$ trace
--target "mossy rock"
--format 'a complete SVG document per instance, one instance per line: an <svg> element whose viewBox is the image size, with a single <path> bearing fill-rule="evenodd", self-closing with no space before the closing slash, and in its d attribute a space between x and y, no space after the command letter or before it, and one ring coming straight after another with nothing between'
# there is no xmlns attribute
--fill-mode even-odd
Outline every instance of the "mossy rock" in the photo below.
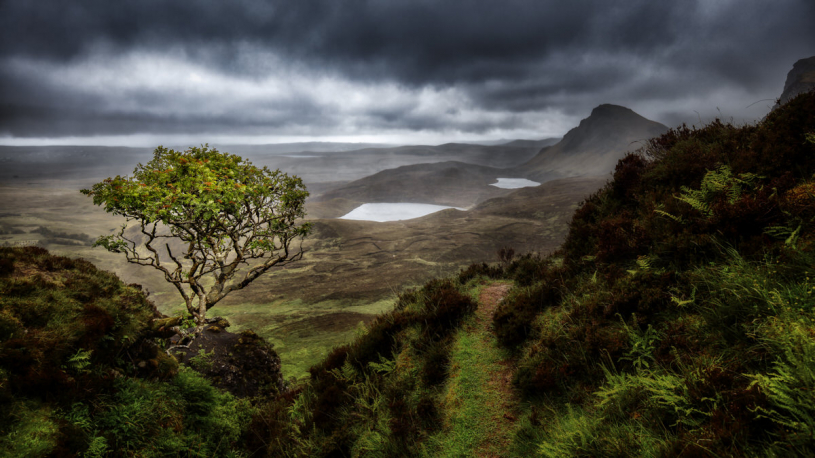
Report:
<svg viewBox="0 0 815 458"><path fill-rule="evenodd" d="M181 362L197 371L212 381L214 385L239 397L271 396L286 391L287 387L281 373L281 362L272 345L252 331L248 330L240 333L230 333L221 326L230 324L224 319L207 320L213 324L206 326L190 345L189 350L174 352Z"/></svg>

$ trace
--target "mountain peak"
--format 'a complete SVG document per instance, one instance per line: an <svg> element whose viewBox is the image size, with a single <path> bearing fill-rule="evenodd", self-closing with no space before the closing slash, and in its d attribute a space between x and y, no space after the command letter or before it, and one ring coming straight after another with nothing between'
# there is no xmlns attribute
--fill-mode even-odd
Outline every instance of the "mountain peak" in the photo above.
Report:
<svg viewBox="0 0 815 458"><path fill-rule="evenodd" d="M611 104L601 104L594 108L591 113L589 117L595 116L599 116L611 114L633 114L639 116L634 111L629 108L623 106Z"/></svg>
<svg viewBox="0 0 815 458"><path fill-rule="evenodd" d="M634 151L640 146L642 141L661 134L668 130L666 126L654 121L648 120L627 107L610 104L601 104L593 109L590 115L581 121L578 126L566 133L561 141L552 147L543 150L534 158L522 167L522 173L533 179L544 180L556 176L603 175L612 170L619 159L623 157L627 151Z"/></svg>
<svg viewBox="0 0 815 458"><path fill-rule="evenodd" d="M589 117L582 120L579 125L568 132L563 138L561 146L564 153L608 149L616 149L622 146L617 144L623 142L629 142L632 136L642 135L645 139L657 135L667 130L667 127L661 124L647 119L626 107L610 104L601 104L593 109Z"/></svg>

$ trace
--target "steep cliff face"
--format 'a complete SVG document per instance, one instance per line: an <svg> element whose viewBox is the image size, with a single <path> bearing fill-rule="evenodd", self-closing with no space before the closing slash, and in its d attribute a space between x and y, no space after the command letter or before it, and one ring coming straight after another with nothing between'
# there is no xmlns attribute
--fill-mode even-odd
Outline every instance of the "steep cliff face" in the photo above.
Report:
<svg viewBox="0 0 815 458"><path fill-rule="evenodd" d="M604 175L610 172L626 152L636 150L641 146L638 142L660 135L667 131L667 127L659 123L646 119L628 108L616 105L604 104L596 107L588 118L582 120L578 126L568 132L559 143L544 149L534 158L519 168L522 174L537 180L545 180L555 176L573 176Z"/></svg>
<svg viewBox="0 0 815 458"><path fill-rule="evenodd" d="M775 108L786 103L799 94L815 90L815 55L808 58L797 61L793 66L787 76L783 91Z"/></svg>

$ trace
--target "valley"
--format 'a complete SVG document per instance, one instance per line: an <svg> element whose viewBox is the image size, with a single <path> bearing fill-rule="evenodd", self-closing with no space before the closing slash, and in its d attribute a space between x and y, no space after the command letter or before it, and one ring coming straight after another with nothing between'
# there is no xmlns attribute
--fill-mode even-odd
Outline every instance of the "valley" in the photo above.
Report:
<svg viewBox="0 0 815 458"><path fill-rule="evenodd" d="M307 206L307 219L314 224L314 231L304 242L305 257L300 261L261 277L245 289L232 293L210 313L225 317L232 323L232 330L251 329L274 344L283 361L283 374L299 379L332 348L348 341L378 314L390 310L398 293L437 277L448 276L473 263L497 261L496 251L509 246L517 253L549 254L563 242L571 215L582 200L603 186L610 175L569 176L553 168L548 179L542 179L540 173L523 173L525 163L556 147L552 140L512 142L493 146L450 144L433 147L367 148L349 151L290 152L264 154L259 148L233 147L231 152L245 152L252 162L303 176L311 193ZM163 313L173 315L183 311L177 292L154 269L127 264L121 257L89 245L87 239L113 232L124 220L105 213L77 191L109 176L130 172L97 148L48 148L43 151L0 149L0 155L17 159L2 171L0 226L0 244L38 244L57 254L87 259L98 267L115 273L127 283L140 283ZM416 218L383 222L339 218L368 203L429 204L454 207ZM131 164L149 161L149 151L142 149L120 149L112 151ZM528 186L532 175L544 184L518 188L496 186L498 178ZM77 238L46 236L35 232L41 227ZM608 148L619 157L624 151L619 141ZM636 127L629 137L643 132ZM577 131L571 137L591 134ZM592 123L605 126L606 119Z"/></svg>

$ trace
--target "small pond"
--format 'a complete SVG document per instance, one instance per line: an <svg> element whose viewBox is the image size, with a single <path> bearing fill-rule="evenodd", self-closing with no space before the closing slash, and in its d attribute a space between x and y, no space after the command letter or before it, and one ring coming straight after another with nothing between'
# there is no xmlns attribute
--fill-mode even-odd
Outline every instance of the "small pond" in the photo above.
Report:
<svg viewBox="0 0 815 458"><path fill-rule="evenodd" d="M527 179L519 178L497 178L498 182L489 185L505 189L514 189L528 187L535 187L541 184Z"/></svg>

